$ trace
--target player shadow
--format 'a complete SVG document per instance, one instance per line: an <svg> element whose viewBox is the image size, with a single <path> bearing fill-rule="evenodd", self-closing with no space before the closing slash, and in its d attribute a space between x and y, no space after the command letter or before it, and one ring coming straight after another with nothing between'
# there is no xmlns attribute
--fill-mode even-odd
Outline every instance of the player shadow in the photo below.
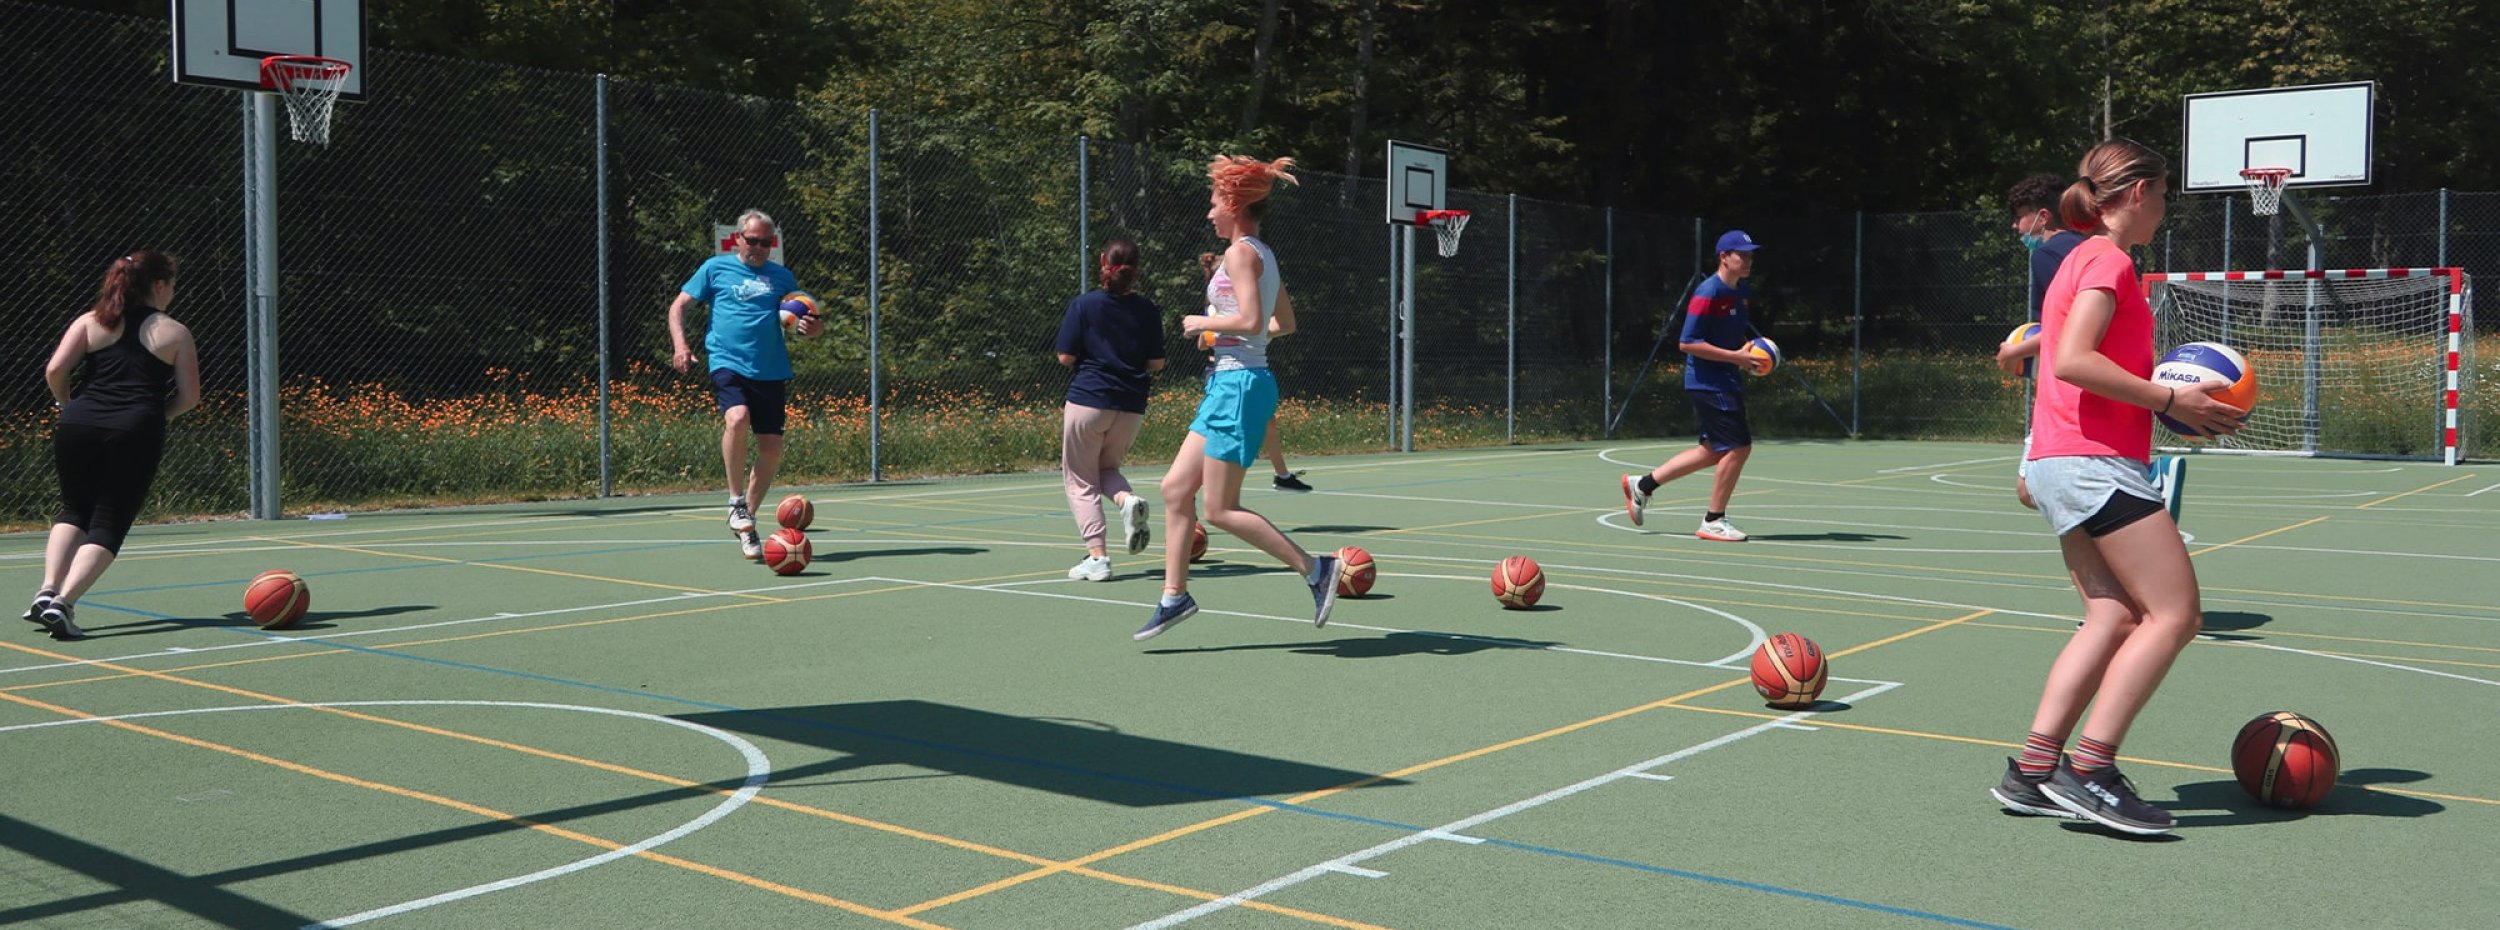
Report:
<svg viewBox="0 0 2500 930"><path fill-rule="evenodd" d="M1259 796L1284 796L1365 782L1364 787L1406 785L1402 778L1367 782L1374 774L1123 732L1110 724L1060 718L1018 716L925 701L895 700L680 715L677 719L776 741L819 748L832 755L822 761L784 767L771 776L776 787L806 777L836 783L854 779L826 777L854 774L879 779L936 772L1128 807L1150 807Z"/></svg>
<svg viewBox="0 0 2500 930"><path fill-rule="evenodd" d="M99 889L31 903L26 895L12 895L15 905L0 910L0 926L21 926L53 919L85 924L97 916L88 912L148 901L216 927L301 927L316 919L231 890L231 882L216 877L186 874L0 813L0 847L69 874L80 875Z"/></svg>
<svg viewBox="0 0 2500 930"><path fill-rule="evenodd" d="M1144 650L1146 655L1182 655L1253 651L1284 651L1296 654L1346 659L1388 658L1412 655L1459 656L1499 649L1548 649L1562 644L1558 642L1509 638L1469 636L1426 632L1395 632L1377 637L1351 637L1325 641L1306 641Z"/></svg>
<svg viewBox="0 0 2500 930"><path fill-rule="evenodd" d="M155 634L205 628L252 628L257 626L244 611L233 611L214 618L146 618L101 625L81 624L88 638ZM330 629L338 626L334 621L386 616L437 609L436 605L397 605L357 611L311 611L286 629L290 631Z"/></svg>
<svg viewBox="0 0 2500 930"><path fill-rule="evenodd" d="M1833 531L1831 532L1791 534L1754 534L1749 537L1755 540L1779 542L1785 541L1873 542L1878 541L1896 541L1908 539L1899 535Z"/></svg>
<svg viewBox="0 0 2500 930"><path fill-rule="evenodd" d="M1189 571L1190 578L1220 578L1270 574L1292 574L1291 569L1280 565L1218 560L1210 560L1193 563ZM1159 565L1140 573L1141 577L1160 579L1165 576L1165 572Z"/></svg>
<svg viewBox="0 0 2500 930"><path fill-rule="evenodd" d="M2273 617L2266 614L2239 611L2219 610L2206 610L2203 615L2202 630L2207 633L2238 631L2252 629L2271 622ZM2235 639L2250 639L2256 637L2235 637Z"/></svg>
<svg viewBox="0 0 2500 930"><path fill-rule="evenodd" d="M928 555L960 555L964 556L985 554L992 551L986 548L966 546L939 546L931 547L887 549L865 548L828 548L814 553L811 563L842 563L871 558L906 557ZM802 571L802 575L818 574L811 571Z"/></svg>
<svg viewBox="0 0 2500 930"><path fill-rule="evenodd" d="M1395 527L1362 525L1307 525L1295 527L1285 531L1289 533L1301 533L1347 535L1357 535L1396 529Z"/></svg>
<svg viewBox="0 0 2500 930"><path fill-rule="evenodd" d="M2422 817L2447 810L2446 805L2429 799L2368 789L2372 786L2425 781L2429 773L2403 769L2373 768L2342 772L2334 789L2317 805L2306 809L2286 809L2267 806L2243 790L2234 778L2182 784L2177 787L2178 802L2164 806L2176 811L2196 811L2176 816L2180 828L2232 826L2286 822L2316 816Z"/></svg>

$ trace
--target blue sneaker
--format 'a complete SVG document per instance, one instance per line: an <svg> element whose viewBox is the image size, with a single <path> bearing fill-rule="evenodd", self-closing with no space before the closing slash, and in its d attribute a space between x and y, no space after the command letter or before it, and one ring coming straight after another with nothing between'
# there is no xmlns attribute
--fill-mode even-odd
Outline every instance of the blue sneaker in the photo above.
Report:
<svg viewBox="0 0 2500 930"><path fill-rule="evenodd" d="M1177 603L1169 605L1158 603L1148 623L1132 635L1133 641L1144 641L1152 638L1194 615L1199 610L1192 596L1184 592Z"/></svg>
<svg viewBox="0 0 2500 930"><path fill-rule="evenodd" d="M1310 587L1315 601L1314 626L1320 628L1325 627L1338 597L1338 584L1342 569L1342 561L1333 555L1316 557L1314 570L1306 582Z"/></svg>
<svg viewBox="0 0 2500 930"><path fill-rule="evenodd" d="M2155 456L2150 464L2151 477L2162 498L2162 502L2175 523L2179 520L2182 510L2182 498L2185 481L2186 458L2180 456Z"/></svg>

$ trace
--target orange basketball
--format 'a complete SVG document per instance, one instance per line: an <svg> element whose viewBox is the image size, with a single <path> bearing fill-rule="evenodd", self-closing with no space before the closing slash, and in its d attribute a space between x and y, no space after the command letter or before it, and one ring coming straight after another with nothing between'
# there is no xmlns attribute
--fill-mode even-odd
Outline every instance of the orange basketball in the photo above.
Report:
<svg viewBox="0 0 2500 930"><path fill-rule="evenodd" d="M763 563L778 575L795 575L806 569L812 557L812 546L806 535L799 529L784 527L763 540Z"/></svg>
<svg viewBox="0 0 2500 930"><path fill-rule="evenodd" d="M776 522L780 527L803 531L812 525L814 510L812 503L803 496L793 494L784 498L776 508Z"/></svg>
<svg viewBox="0 0 2500 930"><path fill-rule="evenodd" d="M1540 566L1532 559L1522 556L1512 556L1504 559L1493 574L1491 581L1493 596L1507 609L1524 609L1537 603L1546 587Z"/></svg>
<svg viewBox="0 0 2500 930"><path fill-rule="evenodd" d="M1795 633L1780 633L1773 636L1757 649L1752 660L1751 677L1754 687L1773 708L1799 708L1809 706L1817 700L1827 681L1828 667L1819 648L1813 641Z"/></svg>
<svg viewBox="0 0 2500 930"><path fill-rule="evenodd" d="M1363 596L1372 588L1376 579L1376 566L1370 554L1360 547L1348 546L1337 551L1336 555L1343 566L1337 584L1338 593L1342 596Z"/></svg>
<svg viewBox="0 0 2500 930"><path fill-rule="evenodd" d="M283 629L292 626L304 616L309 606L309 588L304 579L289 570L267 570L248 583L244 598L246 615L258 626L265 629Z"/></svg>
<svg viewBox="0 0 2500 930"><path fill-rule="evenodd" d="M2279 711L2259 716L2241 727L2230 752L2236 778L2245 791L2268 806L2293 809L2310 807L2322 801L2334 786L2340 770L2340 755L2334 739L2315 721L2293 712Z"/></svg>
<svg viewBox="0 0 2500 930"><path fill-rule="evenodd" d="M1209 538L1203 524L1193 526L1189 560L1193 562L1201 561L1205 558L1209 544Z"/></svg>

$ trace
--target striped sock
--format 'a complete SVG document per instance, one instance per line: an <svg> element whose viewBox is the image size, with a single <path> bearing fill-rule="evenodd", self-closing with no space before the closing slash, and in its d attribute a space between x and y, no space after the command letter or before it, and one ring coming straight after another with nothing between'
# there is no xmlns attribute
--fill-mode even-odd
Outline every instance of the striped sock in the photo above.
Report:
<svg viewBox="0 0 2500 930"><path fill-rule="evenodd" d="M2062 741L2037 732L2027 734L2023 747L2015 762L2017 768L2025 777L2044 778L2054 769L2063 748Z"/></svg>
<svg viewBox="0 0 2500 930"><path fill-rule="evenodd" d="M2071 755L2072 762L2078 772L2094 772L2114 766L2118 746L2086 737L2079 740Z"/></svg>

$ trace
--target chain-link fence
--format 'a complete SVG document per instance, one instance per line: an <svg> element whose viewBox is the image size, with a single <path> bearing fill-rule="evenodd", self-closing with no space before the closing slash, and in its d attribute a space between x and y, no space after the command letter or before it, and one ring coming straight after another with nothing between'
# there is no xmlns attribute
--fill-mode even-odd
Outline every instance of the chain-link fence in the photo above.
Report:
<svg viewBox="0 0 2500 930"><path fill-rule="evenodd" d="M285 510L719 488L718 421L701 371L673 371L666 309L695 267L719 249L713 229L756 207L781 221L786 263L827 314L827 334L794 344L787 482L1027 472L1055 463L1063 373L1049 347L1064 305L1093 282L1095 253L1114 236L1137 240L1146 254L1146 291L1172 319L1202 306L1200 254L1220 247L1206 221L1205 153L1168 153L1127 141L1019 133L954 121L377 51L367 60L369 100L343 105L329 147L282 144L277 154L280 497ZM1725 227L1745 227L1762 243L1754 318L1791 361L1748 389L1761 436L2010 439L2021 435L2023 392L1987 356L2024 313L2026 261L2002 211L1695 218L1452 189L1451 206L1474 213L1458 257L1435 256L1429 232L1417 235L1414 444L1426 448L1611 435L1682 437L1690 429L1673 338L1680 295L1713 265L1707 244ZM112 258L140 246L168 249L184 259L179 315L199 336L208 403L175 429L149 516L237 513L249 498L241 97L166 81L163 22L0 2L1 56L0 266L18 283L28 322L0 340L0 358L21 376L0 394L4 523L41 523L54 505L47 398L35 373ZM1392 304L1402 233L1379 222L1382 182L1307 170L1277 195L1263 231L1278 252L1302 329L1271 354L1286 400L1278 425L1295 454L1394 448L1399 376ZM2500 266L2500 193L2295 194L2326 232L2314 246L2319 266ZM2305 266L2314 244L2297 221L2249 217L2241 197L2180 200L2142 263L2146 271ZM1150 462L1176 447L1198 396L1205 359L1175 338L1137 456ZM2471 372L2468 436L2500 421L2487 372ZM699 306L685 330L699 354L706 320Z"/></svg>

